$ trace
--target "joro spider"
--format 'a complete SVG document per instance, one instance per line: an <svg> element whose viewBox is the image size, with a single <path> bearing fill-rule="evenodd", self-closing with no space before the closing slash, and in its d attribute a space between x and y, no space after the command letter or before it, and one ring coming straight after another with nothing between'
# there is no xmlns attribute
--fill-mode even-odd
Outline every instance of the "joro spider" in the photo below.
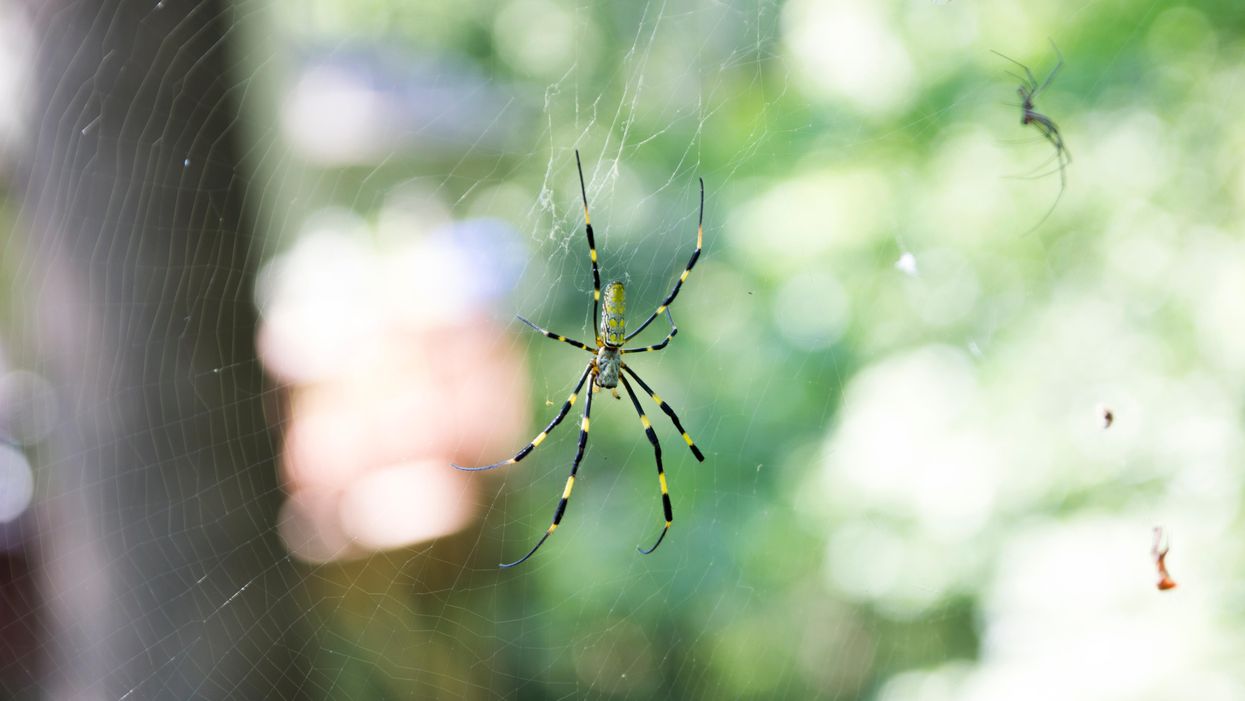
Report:
<svg viewBox="0 0 1245 701"><path fill-rule="evenodd" d="M643 554L650 554L660 545L672 525L673 513L662 461L661 445L627 377L631 377L670 419L697 460L703 462L705 457L683 426L675 412L622 358L622 354L656 352L664 349L678 332L669 309L701 254L703 238L704 184L700 178L700 208L696 246L682 273L667 296L650 316L634 330L627 334L625 319L625 290L622 281L612 281L606 286L603 306L597 252L591 223L581 162L576 149L577 168L579 175L593 280L593 318L596 328L595 347L543 328L519 316L521 321L544 336L570 345L593 354L570 395L552 421L529 443L508 460L480 467L465 467L454 464L455 468L467 471L483 471L517 463L531 453L568 414L586 381L592 377L590 389L585 396L577 449L568 478L550 526L532 549L517 561L500 564L502 568L514 567L530 559L558 527L564 515L585 450L590 426L590 411L593 394L601 388L610 389L617 399L617 385L621 383L636 411L646 436L653 448L662 498L665 521L663 528L655 543L647 549L636 547ZM663 312L670 325L670 331L660 343L644 347L624 348L625 344L643 331Z"/></svg>

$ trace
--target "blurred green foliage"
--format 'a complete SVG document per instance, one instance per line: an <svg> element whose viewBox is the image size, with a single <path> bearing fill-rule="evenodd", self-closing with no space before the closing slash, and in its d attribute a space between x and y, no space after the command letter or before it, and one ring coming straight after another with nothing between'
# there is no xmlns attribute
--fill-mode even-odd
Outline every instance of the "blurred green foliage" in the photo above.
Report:
<svg viewBox="0 0 1245 701"><path fill-rule="evenodd" d="M1222 665L1245 654L1235 582L1240 580L1241 404L1245 339L1244 170L1245 6L1238 2L1010 2L570 3L557 0L433 3L284 1L268 19L292 52L371 42L468 66L515 103L505 116L523 136L495 150L465 146L450 160L314 172L302 187L371 216L388 191L413 179L435 191L456 217L495 216L511 222L532 247L530 267L509 309L572 335L586 336L589 282L572 149L583 153L606 278L626 275L635 308L654 304L678 272L694 237L696 176L707 182L706 254L673 309L682 333L665 353L636 358L635 367L680 413L710 459L697 465L658 414L675 508L674 530L654 556L631 553L661 526L651 453L628 406L599 395L587 460L563 526L532 562L512 572L491 567L526 550L548 522L573 449L574 431L566 427L503 482L483 528L460 543L468 572L419 553L382 554L364 563L309 569L306 600L323 671L337 681L324 697L574 697L920 699L1017 698L1204 698L1198 688L1242 691L1245 673ZM1062 196L1048 144L1022 125L1006 53L1044 76L1056 60L1048 36L1065 56L1065 67L1036 105L1059 124L1073 157ZM574 379L577 355L514 326L532 361L534 414L543 420ZM1170 596L1152 591L1149 528L1161 521L1176 533L1170 564L1183 588ZM1117 425L1101 430L1097 404L1112 406ZM914 255L915 275L895 268L902 253Z"/></svg>

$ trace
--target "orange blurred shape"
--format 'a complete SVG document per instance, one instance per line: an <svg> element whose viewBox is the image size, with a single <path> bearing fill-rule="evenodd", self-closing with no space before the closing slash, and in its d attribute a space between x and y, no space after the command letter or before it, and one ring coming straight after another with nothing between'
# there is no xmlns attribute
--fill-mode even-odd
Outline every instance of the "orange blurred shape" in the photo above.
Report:
<svg viewBox="0 0 1245 701"><path fill-rule="evenodd" d="M370 553L354 544L341 526L336 512L340 496L338 492L330 490L302 489L290 494L279 509L277 529L282 541L291 554L303 561L315 564L361 558Z"/></svg>
<svg viewBox="0 0 1245 701"><path fill-rule="evenodd" d="M1158 577L1156 584L1158 590L1163 591L1174 589L1178 585L1170 576L1166 568L1165 559L1170 549L1170 539L1165 540L1163 527L1154 527L1154 540L1151 553L1156 565Z"/></svg>
<svg viewBox="0 0 1245 701"><path fill-rule="evenodd" d="M380 550L405 547L449 535L468 526L478 508L483 481L453 469L451 463L468 463L512 449L529 423L529 388L522 347L489 313L506 278L479 253L504 245L509 232L479 221L437 230L420 212L393 204L380 219L405 221L401 246L382 248L368 242L366 223L355 213L330 210L313 217L301 242L266 267L256 291L263 316L257 339L261 360L285 398L281 476L288 498L280 513L279 533L292 555L316 563L364 557Z"/></svg>
<svg viewBox="0 0 1245 701"><path fill-rule="evenodd" d="M434 539L460 530L468 524L477 504L478 483L464 478L457 470L447 469L444 461L439 458L421 460L371 471L345 490L339 503L338 518L344 530L354 543L370 551L393 549Z"/></svg>
<svg viewBox="0 0 1245 701"><path fill-rule="evenodd" d="M362 344L351 363L334 378L293 391L284 450L284 477L291 490L310 486L336 488L376 465L390 465L425 456L443 456L448 461L466 462L508 450L530 421L526 399L529 391L523 360L511 339L492 320L482 316L461 324L419 331L405 330Z"/></svg>
<svg viewBox="0 0 1245 701"><path fill-rule="evenodd" d="M403 547L449 535L467 527L478 507L481 481L449 467L451 462L470 462L482 455L498 454L512 447L529 422L527 399L529 390L523 357L505 331L487 316L479 313L454 324L420 327L396 322L382 332L362 338L347 363L317 383L291 388L282 464L283 478L291 499L282 512L280 532L289 550L301 559L315 563L363 557L380 550Z"/></svg>

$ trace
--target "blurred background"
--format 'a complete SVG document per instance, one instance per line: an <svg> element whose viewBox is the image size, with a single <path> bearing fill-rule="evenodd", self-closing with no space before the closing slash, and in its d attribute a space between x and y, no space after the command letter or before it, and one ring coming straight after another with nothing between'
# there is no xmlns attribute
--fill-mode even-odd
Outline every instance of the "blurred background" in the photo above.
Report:
<svg viewBox="0 0 1245 701"><path fill-rule="evenodd" d="M904 701L1245 699L1245 564L1242 532L1245 360L1245 5L1225 0L684 2L228 0L0 1L0 475L0 696L13 699L804 698ZM635 356L633 366L675 409L708 458L698 464L654 405L645 405L661 438L676 520L661 549L642 557L663 522L652 452L628 402L597 394L587 454L562 526L529 563L504 572L547 528L576 448L575 415L520 464L481 474L450 469L505 460L539 432L571 391L587 355L534 334L513 316L591 341L591 285L574 151L581 152L604 277L627 282L632 317L648 314L678 276L695 242L699 176L706 182L705 252L672 310L681 332L664 352ZM1013 57L1043 79L1060 60L1065 63L1035 105L1058 124L1072 157L1063 187L1051 145L1021 119ZM1174 590L1158 591L1152 536L1162 526Z"/></svg>

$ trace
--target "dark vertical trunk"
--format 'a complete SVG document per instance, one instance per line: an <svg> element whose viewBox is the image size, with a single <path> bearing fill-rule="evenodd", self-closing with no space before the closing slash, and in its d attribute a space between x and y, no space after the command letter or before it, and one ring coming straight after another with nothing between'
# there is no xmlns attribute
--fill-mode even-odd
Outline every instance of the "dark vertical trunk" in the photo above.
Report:
<svg viewBox="0 0 1245 701"><path fill-rule="evenodd" d="M251 290L258 258L246 209L256 187L240 169L237 104L246 87L247 68L234 64L230 37L245 14L220 1L31 0L39 46L30 166L23 179L23 222L30 234L19 263L19 286L37 348L37 369L55 380L61 407L56 432L40 455L36 531L43 587L41 691L52 698L293 698L307 687L297 624L304 603L294 599L299 576L280 548L273 527L279 494L273 464L274 440L265 427L262 378L253 347L255 320Z"/></svg>

